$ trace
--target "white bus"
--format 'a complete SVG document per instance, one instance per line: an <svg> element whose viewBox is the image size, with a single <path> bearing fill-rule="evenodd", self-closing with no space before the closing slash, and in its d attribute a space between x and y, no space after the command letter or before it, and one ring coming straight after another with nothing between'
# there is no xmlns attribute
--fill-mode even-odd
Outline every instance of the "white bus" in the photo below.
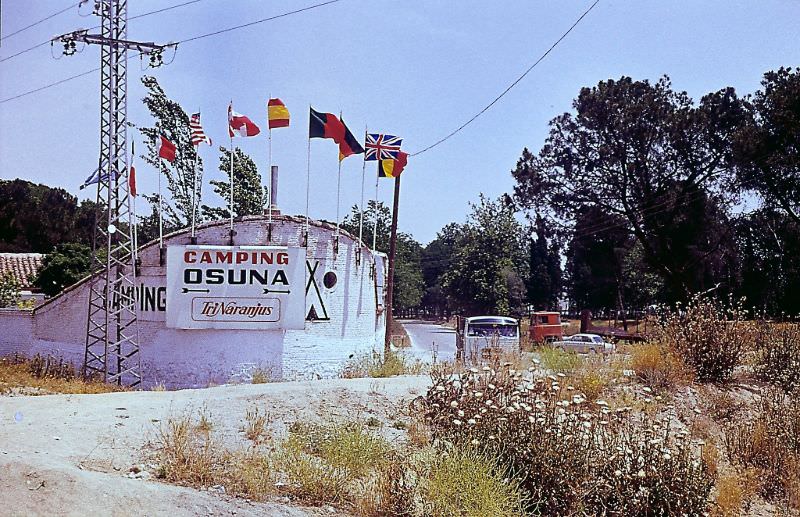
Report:
<svg viewBox="0 0 800 517"><path fill-rule="evenodd" d="M498 316L478 316L466 318L458 317L456 330L457 334L456 344L457 350L457 359L464 361L469 364L477 364L497 357L503 352L517 353L520 349L519 321L513 318Z"/></svg>

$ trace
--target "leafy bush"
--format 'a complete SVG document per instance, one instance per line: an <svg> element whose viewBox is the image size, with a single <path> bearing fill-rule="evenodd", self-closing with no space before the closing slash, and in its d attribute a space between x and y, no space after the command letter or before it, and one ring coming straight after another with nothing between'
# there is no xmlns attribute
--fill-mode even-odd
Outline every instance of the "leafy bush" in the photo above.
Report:
<svg viewBox="0 0 800 517"><path fill-rule="evenodd" d="M539 515L565 515L575 513L590 515L627 515L702 514L707 508L712 479L685 432L673 433L666 422L632 414L629 407L611 409L605 401L589 403L584 395L562 384L567 377L563 374L542 377L509 369L471 370L459 376L434 377L432 386L425 397L425 416L436 439L460 446L480 447L487 455L499 458L502 466L513 471L528 499L527 511Z"/></svg>
<svg viewBox="0 0 800 517"><path fill-rule="evenodd" d="M800 400L776 391L772 391L765 394L754 417L744 425L741 421L730 424L726 430L726 446L731 463L747 469L754 469L760 473L760 494L767 499L786 498L795 500L795 507L800 508L800 433Z"/></svg>
<svg viewBox="0 0 800 517"><path fill-rule="evenodd" d="M649 387L657 391L671 390L691 381L692 373L680 357L666 346L659 343L651 342L631 346L631 366L638 378Z"/></svg>
<svg viewBox="0 0 800 517"><path fill-rule="evenodd" d="M555 373L568 373L576 369L581 363L581 358L575 353L565 351L553 348L549 346L542 346L538 351L542 367Z"/></svg>
<svg viewBox="0 0 800 517"><path fill-rule="evenodd" d="M761 380L778 386L788 393L800 389L800 323L771 324L763 321L759 326L759 331L757 337L757 359L754 369L757 377Z"/></svg>
<svg viewBox="0 0 800 517"><path fill-rule="evenodd" d="M459 516L470 517L498 516L511 517L524 515L524 499L522 491L507 469L500 466L496 460L472 449L454 448L444 453L438 455L424 478L421 491L426 515L437 517Z"/></svg>
<svg viewBox="0 0 800 517"><path fill-rule="evenodd" d="M701 382L715 382L728 380L734 369L740 362L741 354L752 340L752 327L746 320L741 301L724 303L717 300L706 299L698 296L694 298L686 305L680 305L674 310L665 312L660 323L655 330L655 340L662 343L678 354L684 362L694 370L696 379Z"/></svg>

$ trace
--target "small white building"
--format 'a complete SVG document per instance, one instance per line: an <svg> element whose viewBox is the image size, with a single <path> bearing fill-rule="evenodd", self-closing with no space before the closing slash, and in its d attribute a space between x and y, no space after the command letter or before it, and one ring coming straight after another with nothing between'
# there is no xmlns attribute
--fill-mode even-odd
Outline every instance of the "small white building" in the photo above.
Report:
<svg viewBox="0 0 800 517"><path fill-rule="evenodd" d="M266 370L274 377L288 380L337 376L348 358L382 348L385 325L384 303L385 255L372 251L347 232L341 231L338 236L338 249L334 250L336 227L327 223L310 220L307 246L304 240L306 218L274 215L270 241L268 216L250 216L235 220L235 235L230 248L229 221L217 221L198 226L194 245L187 229L165 236L163 253L156 240L139 249L140 266L136 278L140 353L144 387L161 384L169 388L196 387L247 380L254 369ZM168 299L177 299L182 290L167 285L168 269L166 255L181 257L182 250L216 249L221 250L260 249L265 246L283 248L294 256L304 257L305 264L295 269L290 279L296 297L300 288L305 295L288 303L279 290L264 290L266 302L257 298L261 312L280 311L289 306L295 315L302 309L303 319L288 326L264 316L261 325L248 316L240 325L231 317L224 323L206 321L198 325L215 328L188 328L199 314L191 313L188 324L168 323ZM62 357L79 367L84 362L90 278L86 278L32 310L0 309L0 356L16 352L29 356L39 353ZM204 286L204 302L191 302L191 307L212 303L215 286ZM180 282L173 267L171 283Z"/></svg>

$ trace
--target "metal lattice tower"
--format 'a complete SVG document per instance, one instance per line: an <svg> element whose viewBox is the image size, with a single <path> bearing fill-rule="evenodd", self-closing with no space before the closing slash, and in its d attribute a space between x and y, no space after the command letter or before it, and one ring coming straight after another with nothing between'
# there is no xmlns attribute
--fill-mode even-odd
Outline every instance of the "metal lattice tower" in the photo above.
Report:
<svg viewBox="0 0 800 517"><path fill-rule="evenodd" d="M53 39L64 44L64 53L68 55L75 53L76 43L101 45L100 156L97 174L98 180L97 202L99 208L94 232L89 302L83 371L84 377L100 378L105 382L135 386L141 382L141 369L138 334L132 212L130 208L131 201L127 176L128 165L127 144L127 50L136 50L151 57L151 64L159 65L164 46L127 40L127 0L100 0L95 2L94 13L101 17L101 35L89 34L84 30L68 33Z"/></svg>

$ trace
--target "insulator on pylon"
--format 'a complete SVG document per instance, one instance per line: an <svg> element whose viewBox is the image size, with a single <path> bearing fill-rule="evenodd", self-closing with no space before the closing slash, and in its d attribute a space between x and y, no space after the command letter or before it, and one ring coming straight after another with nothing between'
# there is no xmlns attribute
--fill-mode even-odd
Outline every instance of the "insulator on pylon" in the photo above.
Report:
<svg viewBox="0 0 800 517"><path fill-rule="evenodd" d="M150 61L150 67L155 68L161 66L163 63L163 49L154 49L149 53Z"/></svg>

